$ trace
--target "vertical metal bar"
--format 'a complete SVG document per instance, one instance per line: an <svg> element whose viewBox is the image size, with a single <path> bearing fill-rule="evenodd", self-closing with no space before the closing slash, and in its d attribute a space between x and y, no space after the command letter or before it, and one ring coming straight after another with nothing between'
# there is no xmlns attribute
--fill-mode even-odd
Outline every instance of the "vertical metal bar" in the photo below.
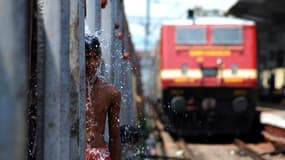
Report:
<svg viewBox="0 0 285 160"><path fill-rule="evenodd" d="M42 12L43 4L43 0L38 0L35 2L36 8L35 6L36 11L35 15L38 15L35 17L36 21L36 28L37 29L33 30L33 34L35 34L36 38L35 42L33 44L35 48L35 62L32 61L32 64L35 63L35 67L33 72L35 73L35 77L36 85L35 91L31 91L34 92L35 96L34 102L36 106L35 107L37 111L36 116L37 114L36 125L36 141L35 139L36 147L36 159L44 159L44 106L44 84L45 70L44 65L45 67L45 47L46 49L45 43L46 39L45 30L43 22Z"/></svg>
<svg viewBox="0 0 285 160"><path fill-rule="evenodd" d="M87 8L86 23L90 31L99 35L101 28L101 1L99 0L87 0L86 2Z"/></svg>
<svg viewBox="0 0 285 160"><path fill-rule="evenodd" d="M70 104L70 121L71 125L70 132L70 160L84 160L85 140L85 77L85 68L84 41L84 17L83 0L71 0L70 3L70 58L69 56L70 62L71 75Z"/></svg>
<svg viewBox="0 0 285 160"><path fill-rule="evenodd" d="M58 160L60 157L60 142L59 144L60 136L60 127L59 123L60 119L60 104L59 99L60 95L59 65L59 56L60 48L59 50L60 41L58 37L60 32L59 26L59 22L58 18L60 17L59 11L60 5L55 5L53 8L52 1L44 0L43 8L43 12L44 26L46 34L46 57L45 55L46 62L44 67L46 72L45 75L45 83L44 102L45 100L44 107L44 151L44 159L51 159ZM51 17L55 18L54 19L54 23L55 24L51 25ZM53 16L49 15L53 13ZM54 46L53 43L57 43ZM55 35L54 37L51 35ZM52 82L54 83L47 83Z"/></svg>
<svg viewBox="0 0 285 160"><path fill-rule="evenodd" d="M60 52L58 53L60 56L60 90L61 88L60 95L61 93L60 102L60 151L61 151L60 155L60 159L71 159L70 154L71 156L70 149L70 131L71 123L69 118L70 116L70 82L71 78L70 73L70 66L69 59L70 55L69 50L70 45L69 44L69 36L70 31L69 27L70 7L70 1L73 1L71 0L61 0L60 3L60 12L61 16L60 31L58 34L60 34L60 38L61 44Z"/></svg>
<svg viewBox="0 0 285 160"><path fill-rule="evenodd" d="M86 133L85 122L85 47L84 38L81 39L83 40L79 40L79 85L79 94L80 92L79 99L79 131L80 129L79 136L79 144L80 160L84 160L85 158L85 137ZM81 33L81 36L78 37L84 37L84 32L80 32L81 31L83 30L84 31L84 22L83 7L81 7L79 6L79 33Z"/></svg>
<svg viewBox="0 0 285 160"><path fill-rule="evenodd" d="M114 41L114 31L113 27L114 21L114 17L112 16L114 11L113 8L113 0L109 0L107 6L103 9L102 10L102 17L101 21L102 27L101 41L102 51L102 58L104 62L104 70L103 74L106 79L111 83L113 78L110 77L113 77L111 57L112 57Z"/></svg>
<svg viewBox="0 0 285 160"><path fill-rule="evenodd" d="M12 159L13 160L19 160L24 159L25 152L26 122L25 118L26 104L26 89L27 85L26 60L26 35L26 12L25 10L26 4L24 0L9 0L11 1L0 0L0 17L1 21L0 26L1 33L0 42L0 71L1 75L0 82L0 160Z"/></svg>
<svg viewBox="0 0 285 160"><path fill-rule="evenodd" d="M121 91L120 76L121 67L119 64L121 63L122 53L122 44L120 40L118 38L118 34L123 32L123 25L121 21L121 14L119 8L119 2L115 0L113 2L113 12L112 16L114 19L114 23L118 23L120 27L116 30L114 32L113 39L114 43L112 47L113 51L111 54L112 54L112 61L114 74L113 77L113 82Z"/></svg>
<svg viewBox="0 0 285 160"><path fill-rule="evenodd" d="M121 60L121 50L122 46L117 37L117 35L121 30L122 32L122 24L120 21L120 14L118 11L118 7L119 1L117 0L111 0L111 5L112 11L110 16L111 16L112 21L111 26L114 27L112 26L116 23L119 24L120 27L118 29L114 30L114 29L115 28L111 28L111 54L111 63L110 61L111 67L111 81L120 91L120 87L118 74L119 74L121 69L119 65Z"/></svg>
<svg viewBox="0 0 285 160"><path fill-rule="evenodd" d="M134 112L133 98L129 97L133 97L132 78L132 71L131 60L127 57L131 57L133 55L125 55L125 56L122 62L122 71L121 69L122 75L121 73L122 79L122 89L123 87L122 94L122 100L123 110L121 111L122 117L125 117L125 124L127 124L133 126L135 121ZM123 45L123 50L124 54L131 54L130 46L131 42L130 42L128 26L125 15L124 11L124 7L122 3L121 4L120 9L122 13L121 14L121 19L123 27L123 36L124 36L122 41Z"/></svg>
<svg viewBox="0 0 285 160"><path fill-rule="evenodd" d="M113 72L114 70L113 77L113 82L116 87L120 90L122 97L121 107L120 116L120 123L121 125L128 124L128 118L125 93L126 89L124 84L126 81L126 64L124 60L122 59L123 43L123 39L120 39L120 34L123 34L124 27L123 18L123 14L121 1L116 1L116 0L112 3L114 3L114 11L113 16L115 20L114 24L115 23L119 24L119 28L115 30L114 35L114 50L112 53L112 58Z"/></svg>
<svg viewBox="0 0 285 160"><path fill-rule="evenodd" d="M44 159L51 159L56 160L65 159L69 159L69 131L70 125L68 120L70 96L69 93L70 80L69 57L69 0L43 0L43 24L45 29L46 39L45 47L46 45L45 68L45 76L44 109L45 107L44 116Z"/></svg>
<svg viewBox="0 0 285 160"><path fill-rule="evenodd" d="M122 64L122 72L124 72L122 79L123 82L122 83L123 90L122 97L123 101L123 105L126 106L125 109L127 116L127 124L133 126L134 122L134 118L133 105L131 102L132 100L133 99L129 97L132 97L132 85L131 87L132 81L130 81L132 76L131 71L131 67L129 59L126 56L128 55L124 55L124 58ZM129 54L129 44L127 34L127 30L125 21L123 19L124 29L123 27L124 32L123 45L123 54Z"/></svg>

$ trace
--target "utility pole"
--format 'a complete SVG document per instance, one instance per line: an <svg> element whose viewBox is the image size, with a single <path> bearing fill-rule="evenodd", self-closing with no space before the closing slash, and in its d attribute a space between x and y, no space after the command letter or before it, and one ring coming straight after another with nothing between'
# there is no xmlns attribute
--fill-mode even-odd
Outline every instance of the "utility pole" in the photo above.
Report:
<svg viewBox="0 0 285 160"><path fill-rule="evenodd" d="M145 49L144 51L145 53L145 57L148 53L148 42L149 42L148 40L149 34L150 18L150 0L146 0L146 16L145 31L145 47L144 45Z"/></svg>

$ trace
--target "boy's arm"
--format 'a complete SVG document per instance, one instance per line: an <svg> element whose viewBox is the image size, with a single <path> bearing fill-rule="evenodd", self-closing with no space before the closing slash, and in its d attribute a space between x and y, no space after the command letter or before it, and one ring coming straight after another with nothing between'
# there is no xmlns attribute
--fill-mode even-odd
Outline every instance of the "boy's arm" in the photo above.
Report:
<svg viewBox="0 0 285 160"><path fill-rule="evenodd" d="M108 114L109 131L109 135L110 139L109 140L109 146L111 157L112 160L120 160L121 158L121 147L120 130L119 117L121 100L121 96L120 92L116 89L114 89L113 94L113 96L110 108Z"/></svg>

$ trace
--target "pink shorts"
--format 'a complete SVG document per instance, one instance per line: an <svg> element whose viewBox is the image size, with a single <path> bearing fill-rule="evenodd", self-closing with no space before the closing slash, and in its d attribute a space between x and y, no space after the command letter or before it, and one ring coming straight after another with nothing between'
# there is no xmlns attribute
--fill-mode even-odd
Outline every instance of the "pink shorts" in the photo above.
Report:
<svg viewBox="0 0 285 160"><path fill-rule="evenodd" d="M109 151L108 146L103 146L103 147L87 148L86 147L85 154L85 160L111 160L110 156L110 152Z"/></svg>

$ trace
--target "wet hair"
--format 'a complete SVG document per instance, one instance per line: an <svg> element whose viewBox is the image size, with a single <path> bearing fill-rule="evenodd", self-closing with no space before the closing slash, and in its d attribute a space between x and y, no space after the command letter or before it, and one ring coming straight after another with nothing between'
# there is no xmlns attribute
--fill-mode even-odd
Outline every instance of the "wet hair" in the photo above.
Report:
<svg viewBox="0 0 285 160"><path fill-rule="evenodd" d="M95 36L90 34L86 34L85 37L85 53L92 52L90 51L94 50L97 56L101 56L100 44L99 39Z"/></svg>

